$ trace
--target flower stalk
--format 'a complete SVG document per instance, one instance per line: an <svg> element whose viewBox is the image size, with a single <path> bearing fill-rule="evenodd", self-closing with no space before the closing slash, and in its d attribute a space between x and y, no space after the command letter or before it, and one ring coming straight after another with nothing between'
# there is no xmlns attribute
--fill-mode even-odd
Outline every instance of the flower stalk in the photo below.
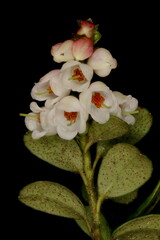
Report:
<svg viewBox="0 0 160 240"><path fill-rule="evenodd" d="M88 136L84 135L80 137L80 144L83 154L83 156L84 172L80 174L82 178L87 192L90 210L91 210L91 227L90 225L92 239L95 240L101 240L100 220L100 210L102 202L103 199L97 197L96 188L94 184L94 174L95 168L92 168L91 156L89 148L86 152L87 137Z"/></svg>

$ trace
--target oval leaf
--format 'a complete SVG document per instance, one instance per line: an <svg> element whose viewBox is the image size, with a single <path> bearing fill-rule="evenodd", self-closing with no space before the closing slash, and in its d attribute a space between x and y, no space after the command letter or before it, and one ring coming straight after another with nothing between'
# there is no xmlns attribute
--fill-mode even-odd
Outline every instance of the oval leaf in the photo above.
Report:
<svg viewBox="0 0 160 240"><path fill-rule="evenodd" d="M120 143L115 145L111 148L103 159L100 168L98 176L98 187L99 195L107 196L105 197L108 198L118 197L130 193L137 189L145 183L150 177L152 173L153 168L152 167L152 163L146 156L141 154L139 150L136 147L126 143Z"/></svg>
<svg viewBox="0 0 160 240"><path fill-rule="evenodd" d="M112 238L112 240L133 240L131 239L136 240L159 240L160 238L160 232L155 230L147 230L143 229L145 230L134 231L128 232L119 236L117 237L119 238Z"/></svg>
<svg viewBox="0 0 160 240"><path fill-rule="evenodd" d="M122 196L113 198L110 200L114 200L112 201L122 204L128 204L132 202L136 199L138 194L138 190L137 189L135 190L134 191Z"/></svg>
<svg viewBox="0 0 160 240"><path fill-rule="evenodd" d="M152 125L153 119L151 114L146 108L142 108L138 107L139 113L134 115L135 119L136 119L135 124L131 125L129 125L129 133L124 136L118 140L121 142L126 142L131 144L135 144L141 140L149 131Z"/></svg>
<svg viewBox="0 0 160 240"><path fill-rule="evenodd" d="M133 238L131 238L127 238L130 234L130 236L134 234L134 232L136 237L136 231L137 233L137 238L134 238L135 240L144 239L148 240L155 239L159 239L157 238L152 238L150 235L150 238L147 238L147 234L151 233L152 233L153 236L159 234L160 237L160 215L158 214L152 214L150 215L145 216L137 218L136 218L133 220L127 222L119 227L113 232L112 237L114 240L119 239L124 239L128 240ZM144 235L141 235L141 238L138 238L141 231ZM126 238L121 238L123 237L121 236L126 236ZM146 233L146 238L144 238L145 236ZM147 233L146 232L147 230Z"/></svg>
<svg viewBox="0 0 160 240"><path fill-rule="evenodd" d="M19 200L26 205L29 206L34 209L59 216L60 216L77 219L85 219L86 215L85 213L85 209L83 205L77 196L71 191L65 187L57 183L46 181L37 181L26 186L21 190L19 196Z"/></svg>
<svg viewBox="0 0 160 240"><path fill-rule="evenodd" d="M111 116L109 120L104 124L100 124L93 120L89 129L88 135L89 141L88 146L91 146L92 144L101 140L110 140L121 136L127 133L129 130L128 124L119 118L114 116Z"/></svg>
<svg viewBox="0 0 160 240"><path fill-rule="evenodd" d="M75 140L72 140L68 141L63 139L56 135L50 136L45 136L37 140L33 139L31 135L31 132L27 132L24 136L24 143L25 145L31 152L33 154L39 158L53 165L62 169L74 172L76 172L80 171L83 167L82 158L82 154L78 145Z"/></svg>

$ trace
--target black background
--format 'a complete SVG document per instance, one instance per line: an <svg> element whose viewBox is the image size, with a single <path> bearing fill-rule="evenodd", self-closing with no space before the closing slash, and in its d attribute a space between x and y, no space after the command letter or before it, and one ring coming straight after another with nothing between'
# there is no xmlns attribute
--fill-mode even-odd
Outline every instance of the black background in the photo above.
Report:
<svg viewBox="0 0 160 240"><path fill-rule="evenodd" d="M6 12L5 16L8 21L4 26L6 41L7 68L5 77L7 93L7 97L9 104L7 102L7 119L4 124L5 129L9 130L5 136L7 135L5 153L6 170L2 180L2 186L4 186L3 199L5 203L4 212L4 216L6 227L5 234L22 240L25 237L37 239L44 236L44 239L89 239L89 237L79 229L73 220L55 216L36 211L24 205L18 201L18 194L22 187L29 183L39 180L47 180L57 182L62 184L69 188L80 197L81 179L77 175L62 170L50 165L35 157L27 150L23 144L23 136L26 131L23 118L18 116L20 112L27 113L31 102L30 91L36 81L45 74L55 68L60 68L61 64L54 64L50 51L52 45L70 38L72 33L77 30L77 19L86 19L91 18L95 24L99 24L99 30L102 34L102 38L97 45L108 49L117 60L118 65L105 80L106 84L113 90L121 91L125 94L130 94L139 100L139 105L148 109L153 114L153 124L150 131L138 145L139 149L151 159L153 163L154 169L152 177L141 189L139 195L139 199L129 206L125 206L108 202L104 204L103 209L111 226L114 228L125 221L127 216L136 208L151 191L159 179L159 140L160 130L159 71L159 46L158 35L159 29L158 22L157 5L139 5L138 3L120 4L115 1L106 1L102 3L98 1L96 4L79 2L69 3L46 3L34 5L27 2L6 6L5 10ZM159 206L157 206L153 212L159 212Z"/></svg>

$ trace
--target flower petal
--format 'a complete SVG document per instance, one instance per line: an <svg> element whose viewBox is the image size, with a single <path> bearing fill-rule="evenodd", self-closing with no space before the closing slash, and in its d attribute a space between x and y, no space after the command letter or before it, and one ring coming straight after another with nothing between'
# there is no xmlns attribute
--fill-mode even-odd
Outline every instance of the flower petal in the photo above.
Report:
<svg viewBox="0 0 160 240"><path fill-rule="evenodd" d="M74 59L72 52L73 40L67 40L62 43L59 43L53 46L52 46L51 50L51 54L53 57L54 61L58 63L70 61Z"/></svg>
<svg viewBox="0 0 160 240"><path fill-rule="evenodd" d="M91 38L93 34L95 26L92 22L88 21L82 20L80 24L80 28L77 32L78 35L84 35L88 37L89 38Z"/></svg>
<svg viewBox="0 0 160 240"><path fill-rule="evenodd" d="M91 39L87 38L81 38L79 39L75 41L74 40L73 47L73 55L76 60L80 61L84 60L88 58L92 55L93 51L93 41Z"/></svg>

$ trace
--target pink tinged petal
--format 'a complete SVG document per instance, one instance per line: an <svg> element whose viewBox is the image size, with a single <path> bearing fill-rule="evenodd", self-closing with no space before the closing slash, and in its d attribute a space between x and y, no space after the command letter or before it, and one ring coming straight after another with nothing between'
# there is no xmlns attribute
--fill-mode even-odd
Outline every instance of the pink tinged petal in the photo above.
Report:
<svg viewBox="0 0 160 240"><path fill-rule="evenodd" d="M76 60L80 61L84 60L88 58L92 55L94 49L93 48L93 41L91 39L87 38L81 38L79 39L75 41L74 40L73 47L73 55Z"/></svg>
<svg viewBox="0 0 160 240"><path fill-rule="evenodd" d="M52 55L55 62L59 63L73 60L74 58L72 52L73 40L67 40L62 43L59 43L57 46L57 44L52 47L51 51L51 55Z"/></svg>
<svg viewBox="0 0 160 240"><path fill-rule="evenodd" d="M78 35L84 35L89 38L91 38L92 37L95 26L94 24L88 21L82 20L81 23L80 28L77 32Z"/></svg>

